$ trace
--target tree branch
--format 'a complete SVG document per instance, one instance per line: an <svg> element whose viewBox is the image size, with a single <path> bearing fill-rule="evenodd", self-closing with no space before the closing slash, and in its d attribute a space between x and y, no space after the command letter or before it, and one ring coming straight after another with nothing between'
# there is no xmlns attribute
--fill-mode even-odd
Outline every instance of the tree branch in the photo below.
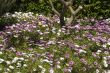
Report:
<svg viewBox="0 0 110 73"><path fill-rule="evenodd" d="M73 19L73 15L72 14L68 21L68 24L71 24L72 23L74 18Z"/></svg>
<svg viewBox="0 0 110 73"><path fill-rule="evenodd" d="M75 15L84 7L80 6L71 14Z"/></svg>
<svg viewBox="0 0 110 73"><path fill-rule="evenodd" d="M49 0L51 6L52 8L52 12L53 10L55 14L56 13L59 17L60 15L60 13L55 9L53 4L51 0Z"/></svg>
<svg viewBox="0 0 110 73"><path fill-rule="evenodd" d="M63 0L59 0L66 6L72 5L72 0L71 0L67 2Z"/></svg>

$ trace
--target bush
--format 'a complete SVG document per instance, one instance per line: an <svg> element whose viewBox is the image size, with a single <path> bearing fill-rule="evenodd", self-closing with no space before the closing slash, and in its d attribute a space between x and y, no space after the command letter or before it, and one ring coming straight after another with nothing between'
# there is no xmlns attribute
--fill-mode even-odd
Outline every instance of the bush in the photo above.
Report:
<svg viewBox="0 0 110 73"><path fill-rule="evenodd" d="M47 15L49 13L51 13L51 7L48 5L47 1L42 2L40 3L39 1L38 3L32 2L28 3L26 7L28 8L25 10L33 12L40 13Z"/></svg>
<svg viewBox="0 0 110 73"><path fill-rule="evenodd" d="M93 17L97 17L97 18L101 17L106 18L110 17L110 1L108 0L104 1L106 0L87 0L89 1L86 0L83 5L86 7L83 9L82 15L81 13L82 16Z"/></svg>
<svg viewBox="0 0 110 73"><path fill-rule="evenodd" d="M38 1L32 0L20 0L22 1L18 1L17 4L16 6L15 4L15 7L16 11L20 11L29 12L39 13L46 14L51 13L51 9L48 3L48 1L44 0L36 0Z"/></svg>

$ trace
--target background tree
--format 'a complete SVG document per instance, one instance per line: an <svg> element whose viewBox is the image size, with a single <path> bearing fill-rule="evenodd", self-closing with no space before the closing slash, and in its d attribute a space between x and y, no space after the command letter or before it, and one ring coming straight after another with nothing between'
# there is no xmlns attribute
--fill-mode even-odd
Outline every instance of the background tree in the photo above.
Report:
<svg viewBox="0 0 110 73"><path fill-rule="evenodd" d="M0 16L4 14L6 12L12 11L11 10L11 9L16 1L17 0L0 0Z"/></svg>
<svg viewBox="0 0 110 73"><path fill-rule="evenodd" d="M60 0L61 5L62 3L62 7L61 11L56 10L52 1L53 0L49 0L50 4L52 8L52 11L54 11L54 13L58 15L60 18L60 22L61 26L64 26L66 24L72 24L73 21L75 17L75 15L84 7L80 6L75 10L74 11L73 4L73 0L66 1L64 0ZM67 8L70 12L70 16L71 15L69 19L68 19L66 23L65 24L64 17L64 16L67 11Z"/></svg>
<svg viewBox="0 0 110 73"><path fill-rule="evenodd" d="M53 13L51 9L51 6L49 6L49 0L0 0L0 15L2 15L7 12L12 12L17 11L28 12L26 11L30 12L29 11L37 13L41 13L46 15L51 14ZM77 15L80 17L86 17L84 16L89 17L98 17L102 16L102 17L106 18L110 17L110 0L71 0L73 1L72 5L73 9L75 9L80 5L84 6L83 7L83 9L80 13L80 14ZM56 8L58 12L61 12L62 9L64 4L59 1L61 0L52 0L52 2L54 6L55 10ZM68 13L67 11L64 15L69 16L70 12L69 11L67 7L67 9ZM70 0L66 0L64 1L68 1Z"/></svg>

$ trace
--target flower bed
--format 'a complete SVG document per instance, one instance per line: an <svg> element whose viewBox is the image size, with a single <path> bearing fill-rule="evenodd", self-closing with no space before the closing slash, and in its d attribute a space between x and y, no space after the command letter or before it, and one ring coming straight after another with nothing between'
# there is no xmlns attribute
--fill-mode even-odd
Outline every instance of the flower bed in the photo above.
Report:
<svg viewBox="0 0 110 73"><path fill-rule="evenodd" d="M59 19L55 17L53 19L46 17L40 15L40 16L37 17L37 19L30 22L27 20L24 22L17 23L6 27L6 30L0 32L0 71L1 73L5 72L12 73L38 73L95 73L102 72L106 70L110 69L110 28L109 24L106 20L86 19L79 19L75 25L73 26L65 26L61 28L60 28L58 23Z"/></svg>

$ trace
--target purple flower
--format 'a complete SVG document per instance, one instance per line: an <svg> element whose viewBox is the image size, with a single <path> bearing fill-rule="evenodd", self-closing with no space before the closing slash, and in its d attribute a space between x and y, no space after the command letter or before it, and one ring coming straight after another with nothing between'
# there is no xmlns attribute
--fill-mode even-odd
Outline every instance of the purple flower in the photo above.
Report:
<svg viewBox="0 0 110 73"><path fill-rule="evenodd" d="M29 51L32 51L34 49L32 48L28 48Z"/></svg>
<svg viewBox="0 0 110 73"><path fill-rule="evenodd" d="M3 46L4 45L0 44L0 48L3 48Z"/></svg>
<svg viewBox="0 0 110 73"><path fill-rule="evenodd" d="M74 65L74 61L69 61L69 65L70 67Z"/></svg>
<svg viewBox="0 0 110 73"><path fill-rule="evenodd" d="M65 56L65 58L69 58L70 57L69 53L66 53Z"/></svg>
<svg viewBox="0 0 110 73"><path fill-rule="evenodd" d="M94 37L93 36L92 34L87 34L86 37L90 39Z"/></svg>
<svg viewBox="0 0 110 73"><path fill-rule="evenodd" d="M17 57L18 56L22 56L23 55L22 52L16 52Z"/></svg>
<svg viewBox="0 0 110 73"><path fill-rule="evenodd" d="M83 58L80 59L80 60L83 64L87 65L87 61Z"/></svg>
<svg viewBox="0 0 110 73"><path fill-rule="evenodd" d="M98 64L95 60L94 65L96 65L97 67Z"/></svg>

